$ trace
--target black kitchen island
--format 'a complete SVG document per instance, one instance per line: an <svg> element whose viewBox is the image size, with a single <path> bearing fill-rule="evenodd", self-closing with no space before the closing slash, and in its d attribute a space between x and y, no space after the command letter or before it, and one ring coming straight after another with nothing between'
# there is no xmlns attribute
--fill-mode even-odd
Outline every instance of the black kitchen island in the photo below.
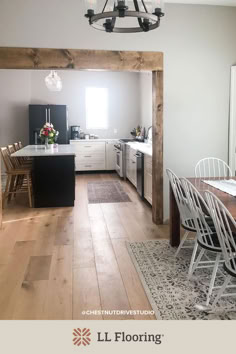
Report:
<svg viewBox="0 0 236 354"><path fill-rule="evenodd" d="M43 145L29 145L11 155L13 157L32 158L32 174L33 204L35 208L52 207L70 207L74 206L75 194L75 154L73 146L69 145L58 145L55 147L49 145L49 148Z"/></svg>

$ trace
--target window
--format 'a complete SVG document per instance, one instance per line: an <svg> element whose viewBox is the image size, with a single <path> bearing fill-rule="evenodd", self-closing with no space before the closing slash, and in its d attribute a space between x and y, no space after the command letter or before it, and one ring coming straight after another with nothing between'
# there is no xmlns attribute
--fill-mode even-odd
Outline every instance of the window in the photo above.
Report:
<svg viewBox="0 0 236 354"><path fill-rule="evenodd" d="M108 90L109 89L105 88L88 87L87 89L86 87L86 128L89 129L108 129Z"/></svg>

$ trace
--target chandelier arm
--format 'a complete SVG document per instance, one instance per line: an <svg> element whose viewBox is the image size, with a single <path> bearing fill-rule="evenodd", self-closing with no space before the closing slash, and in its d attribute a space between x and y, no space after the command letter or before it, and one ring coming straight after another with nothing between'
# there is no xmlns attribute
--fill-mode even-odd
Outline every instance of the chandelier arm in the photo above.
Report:
<svg viewBox="0 0 236 354"><path fill-rule="evenodd" d="M112 32L115 26L116 20L117 18L116 17L112 17L111 28L112 26Z"/></svg>
<svg viewBox="0 0 236 354"><path fill-rule="evenodd" d="M108 2L108 0L106 0L105 4L103 8L102 13L104 13L106 7Z"/></svg>
<svg viewBox="0 0 236 354"><path fill-rule="evenodd" d="M135 9L137 12L140 12L139 5L138 6L138 1L137 0L133 0ZM143 30L144 32L145 28L143 24L143 22L141 18L138 18L138 21L139 25Z"/></svg>
<svg viewBox="0 0 236 354"><path fill-rule="evenodd" d="M141 0L142 3L146 13L148 13L147 8L144 2L144 0Z"/></svg>

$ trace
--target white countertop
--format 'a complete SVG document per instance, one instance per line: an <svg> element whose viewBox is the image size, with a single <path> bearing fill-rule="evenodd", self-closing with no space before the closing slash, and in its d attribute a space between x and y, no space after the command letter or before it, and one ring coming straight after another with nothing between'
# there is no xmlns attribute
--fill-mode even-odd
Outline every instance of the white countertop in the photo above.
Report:
<svg viewBox="0 0 236 354"><path fill-rule="evenodd" d="M88 140L90 142L104 142L109 141L107 142L112 141L117 141L121 140L118 138L108 139L110 138L106 139L105 138L103 139L78 139L70 140L70 143L77 143L86 142L87 144Z"/></svg>
<svg viewBox="0 0 236 354"><path fill-rule="evenodd" d="M49 145L51 147L47 150L45 145L29 145L23 148L12 154L11 155L11 156L16 157L33 157L54 156L58 156L75 155L75 152L73 146L69 144L57 144L57 148Z"/></svg>
<svg viewBox="0 0 236 354"><path fill-rule="evenodd" d="M152 144L137 142L128 142L127 145L128 145L132 148L141 152L147 155L152 156Z"/></svg>

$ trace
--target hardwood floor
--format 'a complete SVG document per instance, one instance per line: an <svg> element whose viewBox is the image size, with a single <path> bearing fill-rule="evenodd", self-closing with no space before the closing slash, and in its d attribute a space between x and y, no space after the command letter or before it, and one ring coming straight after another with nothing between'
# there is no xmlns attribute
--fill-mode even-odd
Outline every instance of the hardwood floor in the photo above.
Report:
<svg viewBox="0 0 236 354"><path fill-rule="evenodd" d="M95 315L81 314L84 310L152 310L126 248L126 241L139 241L160 238L166 238L168 233L168 226L157 226L153 224L150 206L140 200L134 187L128 182L121 182L131 201L126 203L88 204L87 193L87 182L92 181L118 179L117 174L87 174L77 175L76 182L76 200L74 208L28 209L27 201L19 197L8 205L3 214L3 227L0 231L0 319L57 319L61 320L72 319L136 319L154 319L154 316L146 315L133 316L119 315Z"/></svg>

